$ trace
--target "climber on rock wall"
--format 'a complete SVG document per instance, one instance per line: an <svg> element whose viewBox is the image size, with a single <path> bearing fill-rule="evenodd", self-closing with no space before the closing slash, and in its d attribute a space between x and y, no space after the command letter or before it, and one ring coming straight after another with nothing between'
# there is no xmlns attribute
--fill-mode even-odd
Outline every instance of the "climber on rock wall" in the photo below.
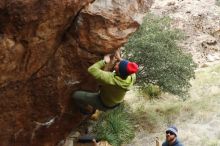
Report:
<svg viewBox="0 0 220 146"><path fill-rule="evenodd" d="M119 53L115 53L113 57L113 59L117 60L117 61L112 72L108 71L104 71L103 69L105 65L110 63L110 60L111 54L105 55L103 59L90 66L88 69L89 74L91 74L100 84L100 91L95 93L91 92L82 91L78 91L74 92L72 96L75 102L76 102L80 109L81 113L86 114L90 114L94 113L96 109L103 111L107 111L108 110L113 109L118 106L123 102L125 94L133 85L136 79L136 74L138 70L138 66L136 63L125 60L120 57Z"/></svg>

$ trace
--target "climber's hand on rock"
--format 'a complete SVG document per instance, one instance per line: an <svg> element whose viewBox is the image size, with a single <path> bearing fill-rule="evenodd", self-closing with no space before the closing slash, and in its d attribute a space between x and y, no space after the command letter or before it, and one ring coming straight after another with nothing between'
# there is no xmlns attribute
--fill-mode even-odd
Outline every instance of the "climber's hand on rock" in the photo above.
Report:
<svg viewBox="0 0 220 146"><path fill-rule="evenodd" d="M114 57L116 60L117 61L121 61L122 59L120 55L119 49L117 52L116 50Z"/></svg>
<svg viewBox="0 0 220 146"><path fill-rule="evenodd" d="M111 59L110 58L111 54L108 54L104 56L104 59L105 63L109 63Z"/></svg>
<svg viewBox="0 0 220 146"><path fill-rule="evenodd" d="M93 141L93 146L97 146L97 143L95 139L91 140Z"/></svg>

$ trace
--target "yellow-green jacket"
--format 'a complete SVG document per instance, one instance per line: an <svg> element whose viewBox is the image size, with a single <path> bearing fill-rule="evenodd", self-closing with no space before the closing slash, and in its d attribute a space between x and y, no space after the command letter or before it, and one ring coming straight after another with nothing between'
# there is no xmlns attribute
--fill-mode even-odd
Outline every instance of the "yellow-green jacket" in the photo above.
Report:
<svg viewBox="0 0 220 146"><path fill-rule="evenodd" d="M102 60L97 62L88 68L88 72L97 80L101 83L100 93L100 97L105 106L111 107L116 105L122 102L126 93L134 83L136 79L136 75L134 74L130 75L125 79L119 78L121 77L115 74L117 73L113 72L103 71L102 69L105 65L105 64L104 60Z"/></svg>

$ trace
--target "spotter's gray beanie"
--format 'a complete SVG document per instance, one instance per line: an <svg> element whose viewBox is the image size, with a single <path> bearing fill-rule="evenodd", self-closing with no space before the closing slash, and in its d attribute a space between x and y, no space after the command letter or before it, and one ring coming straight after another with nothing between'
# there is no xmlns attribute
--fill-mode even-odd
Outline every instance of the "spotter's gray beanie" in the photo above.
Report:
<svg viewBox="0 0 220 146"><path fill-rule="evenodd" d="M171 126L167 128L166 132L169 131L173 132L177 137L178 133L178 130L175 126Z"/></svg>

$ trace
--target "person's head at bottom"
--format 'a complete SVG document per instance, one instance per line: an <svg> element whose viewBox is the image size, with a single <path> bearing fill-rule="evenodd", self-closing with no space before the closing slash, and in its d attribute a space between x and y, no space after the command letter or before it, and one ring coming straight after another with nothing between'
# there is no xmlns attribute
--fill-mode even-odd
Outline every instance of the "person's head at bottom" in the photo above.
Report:
<svg viewBox="0 0 220 146"><path fill-rule="evenodd" d="M178 133L178 129L174 126L171 126L167 128L166 131L166 141L170 144L172 144L176 141Z"/></svg>

